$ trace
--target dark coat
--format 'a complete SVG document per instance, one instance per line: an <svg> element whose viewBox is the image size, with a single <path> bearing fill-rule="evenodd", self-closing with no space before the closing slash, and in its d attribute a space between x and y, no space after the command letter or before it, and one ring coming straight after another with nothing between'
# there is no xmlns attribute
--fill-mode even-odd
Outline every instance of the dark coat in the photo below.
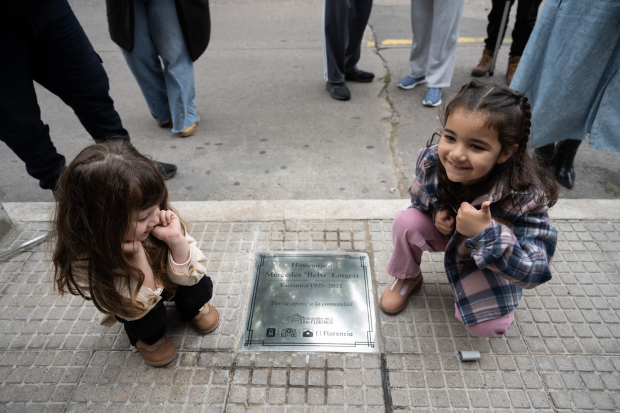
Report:
<svg viewBox="0 0 620 413"><path fill-rule="evenodd" d="M207 48L210 38L210 16L208 0L175 0L175 4L177 13L184 38L191 60L196 61ZM132 52L134 43L134 28L135 24L133 0L106 0L110 36L115 43L128 52Z"/></svg>

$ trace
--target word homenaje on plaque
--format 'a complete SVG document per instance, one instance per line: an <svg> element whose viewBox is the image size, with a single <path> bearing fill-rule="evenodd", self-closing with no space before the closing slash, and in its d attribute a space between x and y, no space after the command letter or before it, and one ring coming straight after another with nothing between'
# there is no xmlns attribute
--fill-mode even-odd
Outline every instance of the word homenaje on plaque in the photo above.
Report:
<svg viewBox="0 0 620 413"><path fill-rule="evenodd" d="M249 297L241 349L255 351L330 351L378 352L373 292L368 254L362 253L332 252L259 252L256 256L254 275Z"/></svg>

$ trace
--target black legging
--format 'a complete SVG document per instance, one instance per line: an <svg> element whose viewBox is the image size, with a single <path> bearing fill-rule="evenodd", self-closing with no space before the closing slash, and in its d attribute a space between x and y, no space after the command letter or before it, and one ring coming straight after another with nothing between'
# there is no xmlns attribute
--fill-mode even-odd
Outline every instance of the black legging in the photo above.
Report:
<svg viewBox="0 0 620 413"><path fill-rule="evenodd" d="M512 34L512 43L510 52L510 56L522 56L525 47L533 30L537 18L538 10L542 0L519 0L517 7L516 22ZM485 49L494 51L500 27L506 0L493 0L491 11L488 16L487 37L485 41ZM507 24L501 37L503 41ZM511 0L511 7L515 1Z"/></svg>
<svg viewBox="0 0 620 413"><path fill-rule="evenodd" d="M179 285L173 297L171 292L164 290L162 293L162 298L157 305L141 318L133 321L128 321L116 315L116 320L122 323L132 345L135 346L138 340L142 340L146 344L150 345L154 344L162 338L165 334L165 329L164 322L166 315L166 309L162 302L167 301L174 301L179 311L181 320L184 321L190 321L198 314L200 309L211 299L213 291L213 285L211 279L205 275L198 283L192 286L183 286Z"/></svg>

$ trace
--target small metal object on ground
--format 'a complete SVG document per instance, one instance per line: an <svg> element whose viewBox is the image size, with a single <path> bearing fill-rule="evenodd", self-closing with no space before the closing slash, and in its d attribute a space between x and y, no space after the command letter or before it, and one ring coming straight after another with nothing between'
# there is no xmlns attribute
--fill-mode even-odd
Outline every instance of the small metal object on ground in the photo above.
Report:
<svg viewBox="0 0 620 413"><path fill-rule="evenodd" d="M52 233L47 233L34 239L24 243L17 247L5 252L1 254L0 255L0 260L11 255L20 251L28 247L33 247L47 239L51 234Z"/></svg>
<svg viewBox="0 0 620 413"><path fill-rule="evenodd" d="M460 360L463 361L475 361L480 359L481 357L480 353L477 351L460 351L458 355Z"/></svg>

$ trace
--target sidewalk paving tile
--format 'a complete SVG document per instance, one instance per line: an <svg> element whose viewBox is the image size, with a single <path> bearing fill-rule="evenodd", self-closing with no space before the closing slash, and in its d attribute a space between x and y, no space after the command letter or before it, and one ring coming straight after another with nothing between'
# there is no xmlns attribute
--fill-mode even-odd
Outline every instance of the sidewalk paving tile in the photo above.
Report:
<svg viewBox="0 0 620 413"><path fill-rule="evenodd" d="M391 221L290 221L282 222L189 223L190 229L208 260L207 270L214 283L213 305L221 315L220 327L210 335L197 334L189 324L180 322L174 303L167 304L167 334L179 350L177 358L166 368L154 369L129 350L129 343L120 323L109 329L98 325L96 308L90 303L69 295L59 296L51 283L52 272L47 243L0 262L0 411L15 412L249 412L376 412L385 411L380 356L375 354L344 354L292 352L245 352L239 348L255 253L262 250L358 251L370 254L377 300L391 280L384 270L392 252ZM453 294L446 279L441 252L423 253L424 287L412 295L408 308L394 317L379 312L381 349L386 354L387 376L392 408L405 411L529 411L546 412L577 411L618 411L620 405L620 222L562 220L556 222L559 230L558 250L552 264L553 280L535 289L525 291L509 333L502 339L475 338L455 319ZM20 222L0 246L2 252L46 232L49 224ZM461 363L456 355L459 350L478 350L483 356L478 362Z"/></svg>

